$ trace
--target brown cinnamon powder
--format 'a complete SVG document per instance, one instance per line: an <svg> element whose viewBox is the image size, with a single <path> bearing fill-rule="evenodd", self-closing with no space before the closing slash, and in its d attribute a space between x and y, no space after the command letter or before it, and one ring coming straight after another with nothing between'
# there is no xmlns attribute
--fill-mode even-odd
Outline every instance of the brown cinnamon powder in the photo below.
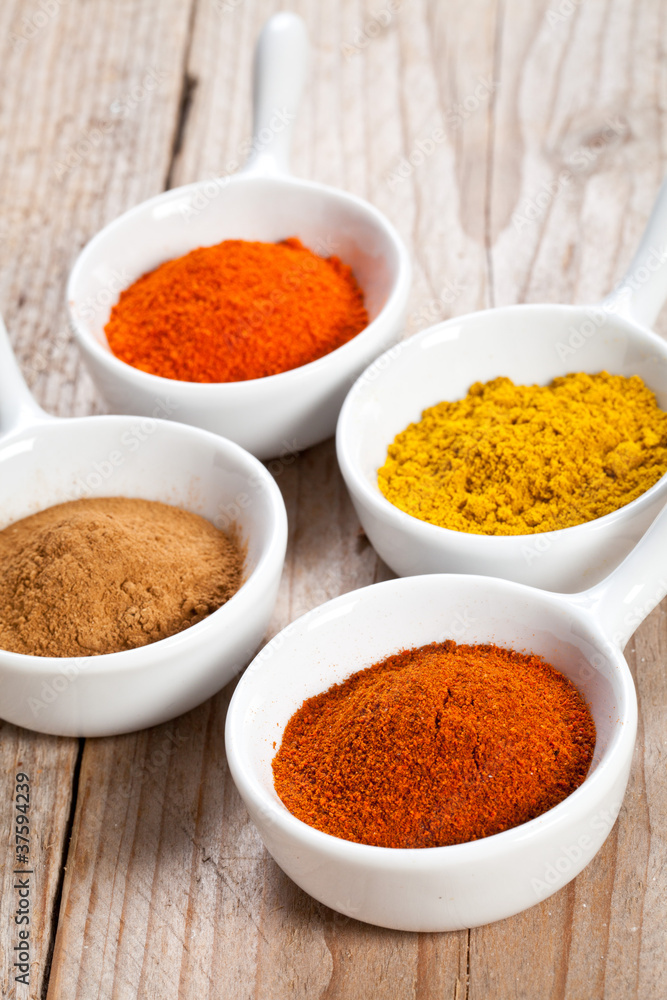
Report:
<svg viewBox="0 0 667 1000"><path fill-rule="evenodd" d="M241 585L243 556L238 545L201 516L157 502L124 498L94 498L63 503L23 519L0 531L0 648L21 653L56 657L97 655L134 648L173 635L207 617L229 599Z"/></svg>

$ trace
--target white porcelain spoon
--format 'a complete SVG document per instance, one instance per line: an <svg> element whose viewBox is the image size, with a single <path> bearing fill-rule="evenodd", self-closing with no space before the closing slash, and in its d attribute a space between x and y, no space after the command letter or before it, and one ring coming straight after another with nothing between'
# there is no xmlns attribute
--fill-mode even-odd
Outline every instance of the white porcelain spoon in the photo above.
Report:
<svg viewBox="0 0 667 1000"><path fill-rule="evenodd" d="M0 319L0 528L48 507L84 497L124 496L159 501L198 513L225 531L235 522L247 546L244 585L225 605L201 622L176 635L136 649L90 657L47 657L23 655L0 649L0 716L17 725L55 735L80 736L112 735L154 725L185 712L215 693L250 659L263 638L275 601L284 559L287 531L286 512L279 489L260 462L235 444L209 432L158 418L168 403L154 398L152 417L100 416L66 419L50 418L34 401L17 366L4 325Z"/></svg>
<svg viewBox="0 0 667 1000"><path fill-rule="evenodd" d="M177 404L174 418L225 435L263 459L307 447L331 435L345 394L358 374L380 352L398 339L404 318L411 273L408 255L392 224L368 202L334 188L288 176L291 127L295 120L305 73L307 42L303 20L285 11L270 18L260 35L255 58L253 150L244 169L234 176L203 184L194 183L168 191L132 208L98 233L83 250L71 273L67 294L72 325L87 368L111 409L124 413L151 414L155 396L167 393ZM351 267L362 289L371 321L367 328L341 348L303 367L261 379L230 383L191 383L162 378L131 367L111 354L103 330L119 291L161 263L195 249L231 238L275 242L296 235L307 247L325 256L335 254Z"/></svg>
<svg viewBox="0 0 667 1000"><path fill-rule="evenodd" d="M551 593L504 580L453 573L399 578L345 594L317 608L285 628L258 654L239 682L229 708L226 727L227 756L232 776L269 852L288 875L315 898L350 917L398 930L438 932L471 927L508 917L547 898L576 876L592 859L609 834L620 809L630 769L637 725L637 702L633 681L622 651L630 635L667 592L664 552L667 547L667 513L664 509L639 544L610 576L587 591L570 595ZM340 840L307 825L288 812L274 790L271 764L288 721L304 700L402 649L450 639L459 643L492 644L541 655L574 683L589 705L597 731L594 759L585 782L555 807L525 824L474 842L428 849L387 849Z"/></svg>
<svg viewBox="0 0 667 1000"><path fill-rule="evenodd" d="M397 574L460 572L497 576L555 591L576 591L595 584L609 573L637 542L667 500L667 475L628 505L588 523L536 534L494 536L449 530L412 517L389 502L377 486L377 469L385 463L388 444L412 422L420 420L423 410L441 401L463 399L473 383L507 375L517 384L544 384L570 372L596 373L604 370L624 376L640 375L667 411L667 344L650 329L667 295L667 182L661 189L642 241L623 281L603 302L593 306L517 305L476 312L430 327L384 354L359 379L344 402L337 430L337 453L341 469L363 528L379 554Z"/></svg>

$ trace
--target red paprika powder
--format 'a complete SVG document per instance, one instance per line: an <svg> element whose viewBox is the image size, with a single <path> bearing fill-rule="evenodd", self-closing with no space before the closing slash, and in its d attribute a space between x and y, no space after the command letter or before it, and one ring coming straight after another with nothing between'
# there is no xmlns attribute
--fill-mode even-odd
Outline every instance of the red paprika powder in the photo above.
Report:
<svg viewBox="0 0 667 1000"><path fill-rule="evenodd" d="M165 262L122 292L105 328L109 346L117 357L138 369L167 378L196 382L229 382L261 378L305 365L340 347L366 327L369 321L361 291L350 269L336 257L321 258L302 245L298 239L292 238L276 243L228 240L214 246L199 248L179 258Z"/></svg>
<svg viewBox="0 0 667 1000"><path fill-rule="evenodd" d="M492 835L533 819L560 802L582 783L591 765L595 744L595 726L589 710L573 684L543 659L490 645L459 645L452 641L405 650L360 672L305 702L289 721L273 763L274 785L283 803L297 818L333 836L361 843L393 848L425 848L463 843Z"/></svg>

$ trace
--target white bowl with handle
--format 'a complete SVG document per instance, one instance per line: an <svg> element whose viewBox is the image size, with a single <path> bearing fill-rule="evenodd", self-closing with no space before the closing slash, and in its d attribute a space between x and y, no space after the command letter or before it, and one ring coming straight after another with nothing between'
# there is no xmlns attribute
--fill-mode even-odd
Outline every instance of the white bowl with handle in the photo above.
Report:
<svg viewBox="0 0 667 1000"><path fill-rule="evenodd" d="M333 434L340 407L351 384L376 355L398 339L403 325L411 277L409 257L398 234L386 217L368 202L332 187L289 177L290 126L295 118L306 69L307 41L302 19L285 11L270 18L263 30L256 50L253 151L245 168L235 176L204 184L195 183L167 191L131 209L103 229L85 246L71 273L67 293L71 324L86 366L109 407L116 412L151 416L158 396L171 400L171 418L216 432L235 441L262 459L301 450ZM324 255L336 254L351 268L363 292L371 323L359 334L338 349L302 367L260 379L225 383L196 383L163 378L134 368L112 354L103 330L120 291L163 262L229 238L273 242L296 236L309 248Z"/></svg>
<svg viewBox="0 0 667 1000"><path fill-rule="evenodd" d="M48 416L32 399L14 359L4 327L0 319L0 528L51 506L84 497L137 497L183 508L203 516L225 531L234 525L247 548L242 586L230 600L207 618L180 633L139 648L95 656L69 657L32 656L0 649L0 716L16 725L51 734L71 736L107 736L155 725L189 710L215 693L246 665L262 641L274 607L283 566L287 534L286 510L278 486L262 464L239 446L209 432L162 419L107 415L59 420Z"/></svg>
<svg viewBox="0 0 667 1000"><path fill-rule="evenodd" d="M497 578L451 574L399 578L345 594L317 608L285 628L257 655L237 686L227 715L226 744L230 772L268 851L289 877L317 900L352 918L403 931L448 931L481 925L511 916L543 900L569 882L590 862L609 834L621 807L631 764L637 724L636 688L621 650L636 627L667 592L664 553L667 548L667 513L664 509L639 544L610 576L586 591L569 595L552 593ZM421 849L391 849L344 841L309 826L287 811L274 789L271 765L289 719L307 699L401 649L451 639L461 643L489 643L541 655L574 683L590 707L597 733L593 764L583 784L559 804L529 822L481 840L452 846Z"/></svg>
<svg viewBox="0 0 667 1000"><path fill-rule="evenodd" d="M428 328L385 353L362 374L349 393L341 411L337 431L337 453L340 467L362 526L378 554L399 575L450 572L496 576L555 591L575 591L594 585L617 566L645 531L667 499L667 475L627 506L590 522L553 531L525 535L493 536L450 530L413 517L393 505L378 489L377 474L396 435L421 417L423 410L444 400L463 399L473 383L506 375L517 384L548 384L557 376L578 372L640 375L663 410L667 410L667 343L649 329L667 296L667 252L661 250L667 227L667 183L662 188L639 249L618 289L596 306L516 305L468 314Z"/></svg>

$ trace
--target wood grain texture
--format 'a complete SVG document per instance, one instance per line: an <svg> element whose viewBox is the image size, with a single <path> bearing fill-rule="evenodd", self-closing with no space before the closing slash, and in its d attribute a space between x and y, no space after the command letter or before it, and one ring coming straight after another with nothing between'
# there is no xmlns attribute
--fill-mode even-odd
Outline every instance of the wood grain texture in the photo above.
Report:
<svg viewBox="0 0 667 1000"><path fill-rule="evenodd" d="M42 995L51 958L62 879L62 861L67 850L72 806L73 784L80 741L41 735L0 722L0 801L2 805L0 816L0 866L2 874L0 901L0 996L5 997L38 997ZM28 816L29 836L29 865L16 864L15 779L17 773L28 774L30 784ZM29 930L30 988L15 983L15 975L24 971L14 968L15 948L20 945L19 930ZM19 911L20 897L15 885L27 889L29 923L16 924L16 917L25 915Z"/></svg>
<svg viewBox="0 0 667 1000"><path fill-rule="evenodd" d="M453 1000L659 1000L667 990L665 962L667 685L663 669L667 642L664 604L642 625L627 651L638 685L641 721L632 777L621 815L602 851L573 883L522 915L469 933L406 935L363 925L328 910L297 889L268 858L231 782L224 758L224 718L232 687L181 719L147 732L85 743L77 786L77 741L50 739L3 726L3 837L8 844L12 778L18 764L35 775L38 946L29 996L55 998L210 998L272 1000L287 998ZM366 196L392 219L411 250L415 272L406 333L475 308L520 301L596 302L620 277L644 224L665 165L666 8L662 0L492 0L376 0L296 0L288 6L305 16L314 52L310 80L294 135L293 172ZM21 363L40 403L62 416L102 409L68 336L64 305L66 275L81 246L107 220L165 187L235 171L249 134L252 49L263 20L283 5L271 0L53 0L42 17L38 0L8 0L0 6L0 47L5 85L0 93L0 299ZM271 634L324 599L390 576L361 534L337 468L332 441L271 467L287 504L291 538ZM14 943L6 854L1 905L2 996L16 996L7 957ZM76 808L68 847L73 796Z"/></svg>

